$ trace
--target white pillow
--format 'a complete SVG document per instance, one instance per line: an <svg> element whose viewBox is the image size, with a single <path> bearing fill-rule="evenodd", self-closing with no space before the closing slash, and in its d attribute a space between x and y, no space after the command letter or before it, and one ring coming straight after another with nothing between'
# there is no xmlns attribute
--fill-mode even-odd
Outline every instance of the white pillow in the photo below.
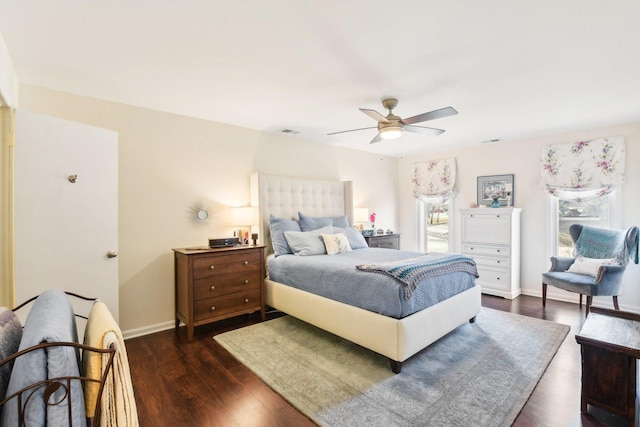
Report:
<svg viewBox="0 0 640 427"><path fill-rule="evenodd" d="M352 251L352 249L347 238L346 234L341 232L342 233L330 234L323 234L321 235L325 245L327 254L330 255Z"/></svg>
<svg viewBox="0 0 640 427"><path fill-rule="evenodd" d="M304 232L300 231L285 231L284 236L294 255L301 256L326 254L325 245L321 236L323 233L332 233L333 229L332 226L327 226L316 230Z"/></svg>
<svg viewBox="0 0 640 427"><path fill-rule="evenodd" d="M601 259L592 258L588 258L578 255L573 263L567 271L568 272L592 276L595 277L597 274L599 267L603 265L610 265L615 264L615 258Z"/></svg>

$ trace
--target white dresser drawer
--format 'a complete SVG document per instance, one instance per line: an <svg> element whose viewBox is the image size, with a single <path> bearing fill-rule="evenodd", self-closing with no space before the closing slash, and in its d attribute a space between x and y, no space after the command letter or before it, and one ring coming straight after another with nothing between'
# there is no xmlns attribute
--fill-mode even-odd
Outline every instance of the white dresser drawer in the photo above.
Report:
<svg viewBox="0 0 640 427"><path fill-rule="evenodd" d="M477 268L479 277L476 281L484 288L490 288L508 291L511 287L510 278L510 269L501 269L486 267L478 265Z"/></svg>
<svg viewBox="0 0 640 427"><path fill-rule="evenodd" d="M462 244L462 253L473 256L476 255L483 256L495 256L508 257L511 255L511 251L509 247L503 246L490 246L482 245L466 244Z"/></svg>
<svg viewBox="0 0 640 427"><path fill-rule="evenodd" d="M489 257L474 256L473 258L476 263L478 267L501 268L510 268L511 263L509 258Z"/></svg>

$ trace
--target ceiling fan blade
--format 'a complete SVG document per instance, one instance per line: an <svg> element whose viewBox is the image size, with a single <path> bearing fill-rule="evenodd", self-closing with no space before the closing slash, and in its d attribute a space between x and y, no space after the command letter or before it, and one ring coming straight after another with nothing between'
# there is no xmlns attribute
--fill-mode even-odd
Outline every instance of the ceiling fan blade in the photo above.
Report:
<svg viewBox="0 0 640 427"><path fill-rule="evenodd" d="M378 133L375 138L370 141L370 144L376 143L382 140L381 134L379 133Z"/></svg>
<svg viewBox="0 0 640 427"><path fill-rule="evenodd" d="M377 127L365 127L367 128L362 128L349 130L334 132L326 134L328 135L332 135L349 132L364 130L373 129L377 129Z"/></svg>
<svg viewBox="0 0 640 427"><path fill-rule="evenodd" d="M388 119L386 117L374 110L360 108L360 112L361 111L375 120L379 122L386 123L390 123Z"/></svg>
<svg viewBox="0 0 640 427"><path fill-rule="evenodd" d="M441 134L445 132L444 130L440 129L421 126L408 125L404 125L404 130L414 133L427 134L434 135L436 136Z"/></svg>
<svg viewBox="0 0 640 427"><path fill-rule="evenodd" d="M408 125L416 123L450 116L458 114L458 113L454 108L450 107L447 107L440 109L418 115L406 119L402 119L402 122L406 125Z"/></svg>

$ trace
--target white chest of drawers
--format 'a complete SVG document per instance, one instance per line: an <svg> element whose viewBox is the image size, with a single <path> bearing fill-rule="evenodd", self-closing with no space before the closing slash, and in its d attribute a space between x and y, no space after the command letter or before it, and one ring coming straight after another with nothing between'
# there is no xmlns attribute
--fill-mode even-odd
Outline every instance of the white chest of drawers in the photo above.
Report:
<svg viewBox="0 0 640 427"><path fill-rule="evenodd" d="M499 296L510 299L515 298L521 294L520 279L520 216L522 209L518 208L479 208L475 209L461 209L461 253L470 256L476 261L479 277L476 282L482 287L483 293Z"/></svg>

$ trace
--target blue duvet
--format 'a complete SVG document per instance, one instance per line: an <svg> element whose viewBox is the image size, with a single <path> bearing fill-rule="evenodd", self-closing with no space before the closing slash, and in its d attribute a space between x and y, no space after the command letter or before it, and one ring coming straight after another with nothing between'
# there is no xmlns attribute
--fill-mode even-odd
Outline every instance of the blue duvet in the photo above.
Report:
<svg viewBox="0 0 640 427"><path fill-rule="evenodd" d="M333 255L321 255L305 256L283 255L269 259L269 279L306 291L394 318L402 318L435 304L470 288L475 285L475 276L468 272L462 271L426 278L419 283L409 299L405 299L403 287L393 278L378 273L358 270L355 265L387 262L413 258L424 254L411 251L400 251L378 248L366 248Z"/></svg>

